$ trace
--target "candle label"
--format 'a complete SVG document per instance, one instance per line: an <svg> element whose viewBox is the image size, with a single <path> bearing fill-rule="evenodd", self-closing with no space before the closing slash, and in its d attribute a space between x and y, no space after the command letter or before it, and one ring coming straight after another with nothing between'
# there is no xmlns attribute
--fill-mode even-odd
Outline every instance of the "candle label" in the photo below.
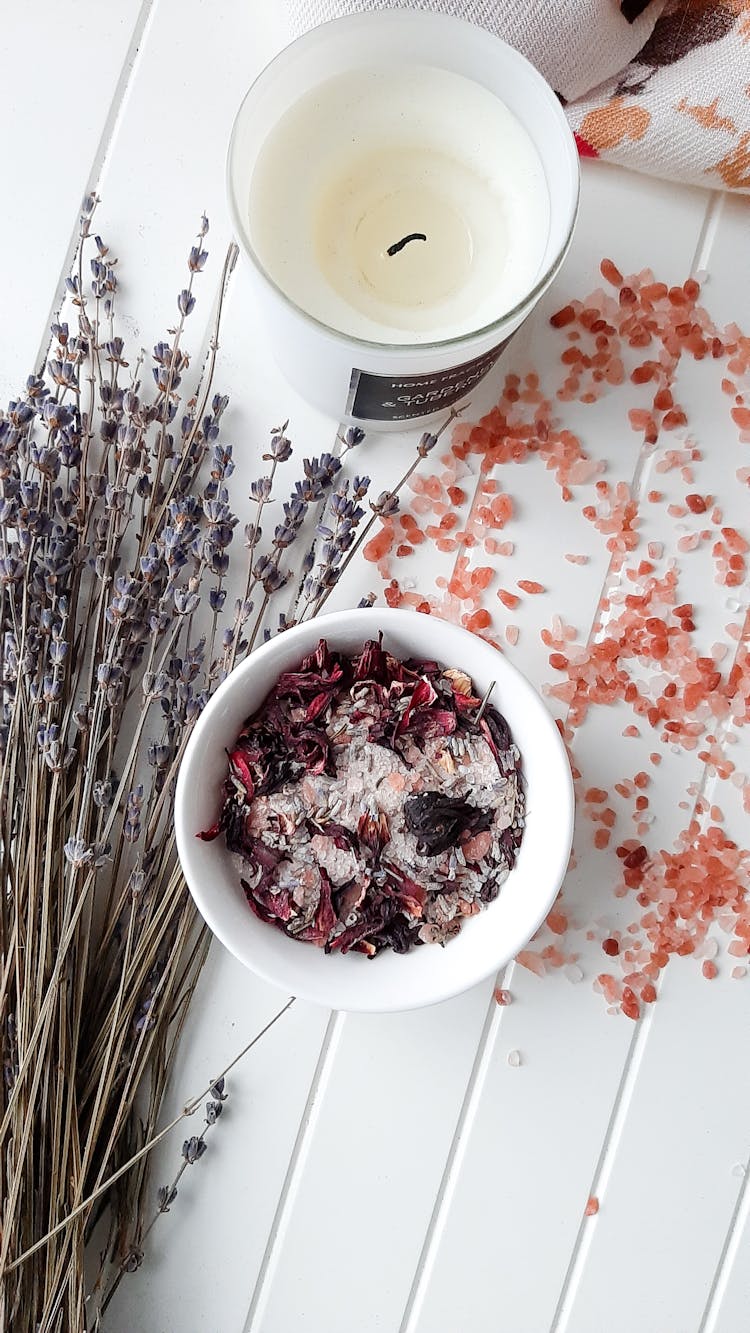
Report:
<svg viewBox="0 0 750 1333"><path fill-rule="evenodd" d="M346 414L354 419L376 421L397 421L421 417L445 407L451 406L469 393L494 365L512 337L513 332L499 344L477 357L460 365L435 372L405 376L379 375L357 369L352 370Z"/></svg>

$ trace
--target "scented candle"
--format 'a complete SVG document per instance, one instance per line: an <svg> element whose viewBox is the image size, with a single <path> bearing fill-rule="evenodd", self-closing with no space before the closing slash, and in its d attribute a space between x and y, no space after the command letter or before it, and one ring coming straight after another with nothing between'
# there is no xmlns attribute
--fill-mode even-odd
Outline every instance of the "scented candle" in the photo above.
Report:
<svg viewBox="0 0 750 1333"><path fill-rule="evenodd" d="M404 66L348 71L311 90L286 112L265 141L250 181L249 234L261 264L287 297L338 332L371 341L405 344L460 337L499 318L519 302L538 277L549 229L549 196L541 160L529 135L507 106L480 84L449 70L426 66Z"/></svg>
<svg viewBox="0 0 750 1333"><path fill-rule="evenodd" d="M229 200L240 243L251 261L258 299L273 349L287 379L311 402L334 417L382 428L405 421L426 421L467 396L491 366L556 272L570 242L578 200L578 163L573 141L557 99L533 67L503 42L471 24L441 15L397 10L352 16L317 27L282 52L254 84L237 116L228 159Z"/></svg>

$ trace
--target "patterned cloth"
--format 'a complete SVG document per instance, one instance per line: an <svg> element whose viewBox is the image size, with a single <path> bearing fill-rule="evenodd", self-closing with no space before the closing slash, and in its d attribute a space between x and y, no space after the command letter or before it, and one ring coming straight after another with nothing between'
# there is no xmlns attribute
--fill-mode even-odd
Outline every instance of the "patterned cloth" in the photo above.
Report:
<svg viewBox="0 0 750 1333"><path fill-rule="evenodd" d="M397 7L427 9L457 14L493 31L521 51L539 68L563 101L582 156L599 157L671 179L750 193L750 0L285 0L295 35L326 20L351 12Z"/></svg>

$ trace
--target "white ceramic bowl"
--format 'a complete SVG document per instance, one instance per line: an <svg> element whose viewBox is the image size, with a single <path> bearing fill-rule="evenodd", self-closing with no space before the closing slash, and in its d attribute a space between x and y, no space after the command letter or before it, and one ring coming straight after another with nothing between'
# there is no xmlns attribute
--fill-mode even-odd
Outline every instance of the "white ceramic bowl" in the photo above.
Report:
<svg viewBox="0 0 750 1333"><path fill-rule="evenodd" d="M408 611L378 608L337 612L288 630L254 652L216 691L193 731L178 775L175 810L177 846L186 879L198 908L212 931L237 958L265 980L299 997L341 1010L396 1011L428 1005L456 995L498 970L528 942L551 908L567 867L572 840L574 805L570 767L557 727L535 690L498 650L465 630L437 618ZM328 955L312 945L296 941L257 919L246 903L236 869L221 837L206 843L195 835L216 820L227 766L226 749L233 744L246 718L258 707L282 671L292 669L324 637L334 649L353 651L382 631L385 645L395 656L429 659L470 672L480 697L494 679L497 683L491 701L506 717L522 756L527 798L526 829L516 864L495 901L463 924L460 933L445 947L425 945L400 956L387 949L371 960L360 954Z"/></svg>

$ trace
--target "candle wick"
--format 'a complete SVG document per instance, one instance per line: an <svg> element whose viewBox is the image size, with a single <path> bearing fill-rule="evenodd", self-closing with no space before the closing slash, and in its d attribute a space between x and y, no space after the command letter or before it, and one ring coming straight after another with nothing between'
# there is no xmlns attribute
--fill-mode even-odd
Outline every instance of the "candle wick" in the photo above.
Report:
<svg viewBox="0 0 750 1333"><path fill-rule="evenodd" d="M415 233L407 235L387 248L387 254L392 257L399 252L410 242L414 240L427 241L427 236L423 233Z"/></svg>

